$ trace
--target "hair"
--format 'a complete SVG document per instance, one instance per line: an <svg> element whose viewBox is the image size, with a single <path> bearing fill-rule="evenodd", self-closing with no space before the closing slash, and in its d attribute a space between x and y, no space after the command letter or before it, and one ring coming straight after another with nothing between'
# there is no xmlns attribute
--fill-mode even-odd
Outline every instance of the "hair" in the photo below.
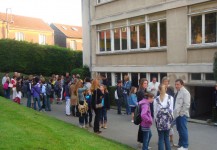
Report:
<svg viewBox="0 0 217 150"><path fill-rule="evenodd" d="M91 86L91 92L94 92L98 87L99 89L100 84L99 86L99 81L96 77L96 79L93 79Z"/></svg>
<svg viewBox="0 0 217 150"><path fill-rule="evenodd" d="M44 85L45 83L45 78L43 77L42 76L41 81Z"/></svg>
<svg viewBox="0 0 217 150"><path fill-rule="evenodd" d="M161 83L163 83L165 81L170 81L168 77L166 76L165 75L162 79Z"/></svg>
<svg viewBox="0 0 217 150"><path fill-rule="evenodd" d="M166 88L164 84L160 84L158 88L159 91L161 91L164 86L166 91Z"/></svg>
<svg viewBox="0 0 217 150"><path fill-rule="evenodd" d="M34 79L35 83L38 83L39 81L39 77L36 76Z"/></svg>
<svg viewBox="0 0 217 150"><path fill-rule="evenodd" d="M143 88L143 84L146 80L147 82L149 81L145 78L141 78L139 82L139 90L142 90Z"/></svg>
<svg viewBox="0 0 217 150"><path fill-rule="evenodd" d="M86 82L90 82L90 80L91 82L90 77L86 77L85 80Z"/></svg>
<svg viewBox="0 0 217 150"><path fill-rule="evenodd" d="M153 98L154 96L154 94L150 92L148 92L147 95L148 98Z"/></svg>
<svg viewBox="0 0 217 150"><path fill-rule="evenodd" d="M180 82L181 85L184 85L184 83L182 79L178 79L174 82Z"/></svg>
<svg viewBox="0 0 217 150"><path fill-rule="evenodd" d="M79 79L76 83L75 86L73 93L77 96L78 90L78 89L82 87L83 83L82 80Z"/></svg>
<svg viewBox="0 0 217 150"><path fill-rule="evenodd" d="M130 94L133 94L136 88L137 87L132 86L130 92Z"/></svg>

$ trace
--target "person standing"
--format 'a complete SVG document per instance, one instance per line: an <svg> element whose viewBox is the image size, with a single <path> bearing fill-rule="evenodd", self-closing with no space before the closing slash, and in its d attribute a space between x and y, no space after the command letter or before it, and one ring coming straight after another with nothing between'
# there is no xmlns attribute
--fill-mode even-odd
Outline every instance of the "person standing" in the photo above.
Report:
<svg viewBox="0 0 217 150"><path fill-rule="evenodd" d="M2 86L4 90L4 94L5 98L9 98L8 99L10 98L10 94L9 92L9 97L8 94L8 90L10 92L10 87L9 88L10 79L8 73L5 73L5 75L2 79ZM4 86L7 85L7 88Z"/></svg>
<svg viewBox="0 0 217 150"><path fill-rule="evenodd" d="M158 150L164 150L164 143L165 145L166 150L171 150L171 148L169 138L169 134L172 122L173 122L173 97L167 94L166 93L166 89L165 85L161 84L160 86L159 84L159 90L160 94L154 101L154 116L158 133Z"/></svg>
<svg viewBox="0 0 217 150"><path fill-rule="evenodd" d="M117 106L117 114L121 115L122 114L121 111L122 103L123 99L123 95L122 82L120 79L117 83L116 91L117 95L117 100L116 98Z"/></svg>
<svg viewBox="0 0 217 150"><path fill-rule="evenodd" d="M31 75L29 75L28 79L25 84L24 82L25 85L26 83L27 89L26 93L27 97L27 107L31 108L31 100L32 102L31 97L31 92L32 84L33 76Z"/></svg>
<svg viewBox="0 0 217 150"><path fill-rule="evenodd" d="M65 93L66 107L66 114L67 116L71 115L70 106L71 106L70 103L70 95L71 97L70 92L70 84L71 80L70 79L66 79L64 90L65 88L65 91L66 95Z"/></svg>
<svg viewBox="0 0 217 150"><path fill-rule="evenodd" d="M132 120L131 121L133 124L134 120L134 115L136 107L138 104L136 93L137 92L137 88L133 86L132 87L130 92L130 96L129 105L131 108Z"/></svg>
<svg viewBox="0 0 217 150"><path fill-rule="evenodd" d="M34 104L34 109L37 110L36 105L36 101L38 104L38 109L40 112L41 108L41 104L40 100L41 102L40 98L41 90L41 86L39 82L39 77L35 77L34 79L33 86L31 89L31 92L33 96Z"/></svg>
<svg viewBox="0 0 217 150"><path fill-rule="evenodd" d="M157 82L157 78L155 77L153 77L152 80L152 82L149 82L148 86L147 91L153 93L155 97L157 96L158 88L160 84L161 83Z"/></svg>
<svg viewBox="0 0 217 150"><path fill-rule="evenodd" d="M177 130L179 134L179 140L178 144L179 146L178 150L188 150L189 143L188 138L188 132L187 121L189 116L190 102L191 97L189 91L184 87L184 83L182 79L177 79L175 82L175 87L177 91L176 96L175 94L176 104L175 102L174 117L176 118L176 122Z"/></svg>
<svg viewBox="0 0 217 150"><path fill-rule="evenodd" d="M12 100L14 100L16 96L16 90L17 78L18 77L14 76L13 77L11 80L11 84L13 85L12 88Z"/></svg>
<svg viewBox="0 0 217 150"><path fill-rule="evenodd" d="M129 115L131 114L130 105L129 107L129 102L130 96L129 95L131 87L131 83L132 84L130 80L129 82L129 77L130 76L126 75L124 77L124 83L123 88L124 92L123 90L124 101L126 109L126 114Z"/></svg>
<svg viewBox="0 0 217 150"><path fill-rule="evenodd" d="M215 89L213 93L213 106L217 113L217 83L215 86ZM216 123L213 124L216 125L217 125L217 121Z"/></svg>

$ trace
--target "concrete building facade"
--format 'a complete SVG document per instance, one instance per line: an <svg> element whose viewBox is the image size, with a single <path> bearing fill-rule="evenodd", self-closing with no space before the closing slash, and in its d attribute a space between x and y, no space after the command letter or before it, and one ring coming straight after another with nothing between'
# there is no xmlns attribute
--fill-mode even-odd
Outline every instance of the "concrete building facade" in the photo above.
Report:
<svg viewBox="0 0 217 150"><path fill-rule="evenodd" d="M115 85L118 79L122 79L125 74L129 74L134 86L138 85L139 79L145 77L150 81L153 76L157 76L159 83L163 76L169 76L171 85L174 85L175 80L179 78L183 79L197 105L197 114L203 114L211 112L212 102L212 97L213 87L215 83L213 75L213 60L214 54L217 50L217 1L209 0L136 0L82 0L83 24L83 37L84 51L83 58L84 64L90 66L93 77L101 73L106 74L112 85Z"/></svg>

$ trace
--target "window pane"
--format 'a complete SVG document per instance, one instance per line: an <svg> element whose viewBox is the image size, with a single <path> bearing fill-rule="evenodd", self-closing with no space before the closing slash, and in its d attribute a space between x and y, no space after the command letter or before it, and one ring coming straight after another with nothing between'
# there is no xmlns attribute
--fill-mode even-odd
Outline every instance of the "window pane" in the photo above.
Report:
<svg viewBox="0 0 217 150"><path fill-rule="evenodd" d="M150 47L158 47L158 43L157 32L157 23L150 23Z"/></svg>
<svg viewBox="0 0 217 150"><path fill-rule="evenodd" d="M152 82L152 78L154 77L157 78L157 82L159 82L158 75L158 73L150 73L150 82Z"/></svg>
<svg viewBox="0 0 217 150"><path fill-rule="evenodd" d="M107 30L106 33L106 47L107 51L111 51L111 41L110 30Z"/></svg>
<svg viewBox="0 0 217 150"><path fill-rule="evenodd" d="M131 73L132 85L133 86L138 87L138 73Z"/></svg>
<svg viewBox="0 0 217 150"><path fill-rule="evenodd" d="M140 73L140 80L142 78L146 78L146 73Z"/></svg>
<svg viewBox="0 0 217 150"><path fill-rule="evenodd" d="M107 73L108 84L110 87L112 82L111 77L111 73Z"/></svg>
<svg viewBox="0 0 217 150"><path fill-rule="evenodd" d="M122 44L122 50L127 50L127 29L128 28L125 27L121 28L121 32Z"/></svg>
<svg viewBox="0 0 217 150"><path fill-rule="evenodd" d="M140 48L146 48L146 35L145 24L141 25L139 27L139 37L140 41L139 39L140 43L138 44L140 44Z"/></svg>
<svg viewBox="0 0 217 150"><path fill-rule="evenodd" d="M115 82L116 84L118 80L121 80L121 73L115 73Z"/></svg>
<svg viewBox="0 0 217 150"><path fill-rule="evenodd" d="M114 50L120 50L120 29L114 29Z"/></svg>
<svg viewBox="0 0 217 150"><path fill-rule="evenodd" d="M214 74L212 73L206 73L205 75L205 79L208 80L213 80L214 82Z"/></svg>
<svg viewBox="0 0 217 150"><path fill-rule="evenodd" d="M217 13L209 13L211 14L206 14L205 17L205 43L217 42L216 41L216 27L217 29L216 24L217 26L216 21L217 21L216 16Z"/></svg>
<svg viewBox="0 0 217 150"><path fill-rule="evenodd" d="M191 80L201 80L201 74L199 73L192 73L191 76Z"/></svg>
<svg viewBox="0 0 217 150"><path fill-rule="evenodd" d="M191 17L191 35L192 33L191 37L191 40L192 44L197 44L202 43L202 17L201 15L199 16L195 16Z"/></svg>
<svg viewBox="0 0 217 150"><path fill-rule="evenodd" d="M104 36L104 31L100 32L99 33L99 41L100 39L99 43L100 45L99 44L100 50L101 51L105 51L105 47Z"/></svg>
<svg viewBox="0 0 217 150"><path fill-rule="evenodd" d="M160 46L166 46L167 45L167 41L166 30L166 22L160 22Z"/></svg>
<svg viewBox="0 0 217 150"><path fill-rule="evenodd" d="M137 26L132 26L130 27L131 39L131 49L137 49L137 40L138 42L137 37Z"/></svg>

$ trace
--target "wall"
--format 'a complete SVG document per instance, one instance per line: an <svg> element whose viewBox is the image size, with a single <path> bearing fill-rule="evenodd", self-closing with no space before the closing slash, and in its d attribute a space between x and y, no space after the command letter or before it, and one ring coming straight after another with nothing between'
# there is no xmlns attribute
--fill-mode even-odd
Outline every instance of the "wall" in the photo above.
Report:
<svg viewBox="0 0 217 150"><path fill-rule="evenodd" d="M61 47L66 47L66 39L65 35L61 32L60 31L57 27L52 24L50 26L54 31L54 41L55 45L57 45Z"/></svg>

